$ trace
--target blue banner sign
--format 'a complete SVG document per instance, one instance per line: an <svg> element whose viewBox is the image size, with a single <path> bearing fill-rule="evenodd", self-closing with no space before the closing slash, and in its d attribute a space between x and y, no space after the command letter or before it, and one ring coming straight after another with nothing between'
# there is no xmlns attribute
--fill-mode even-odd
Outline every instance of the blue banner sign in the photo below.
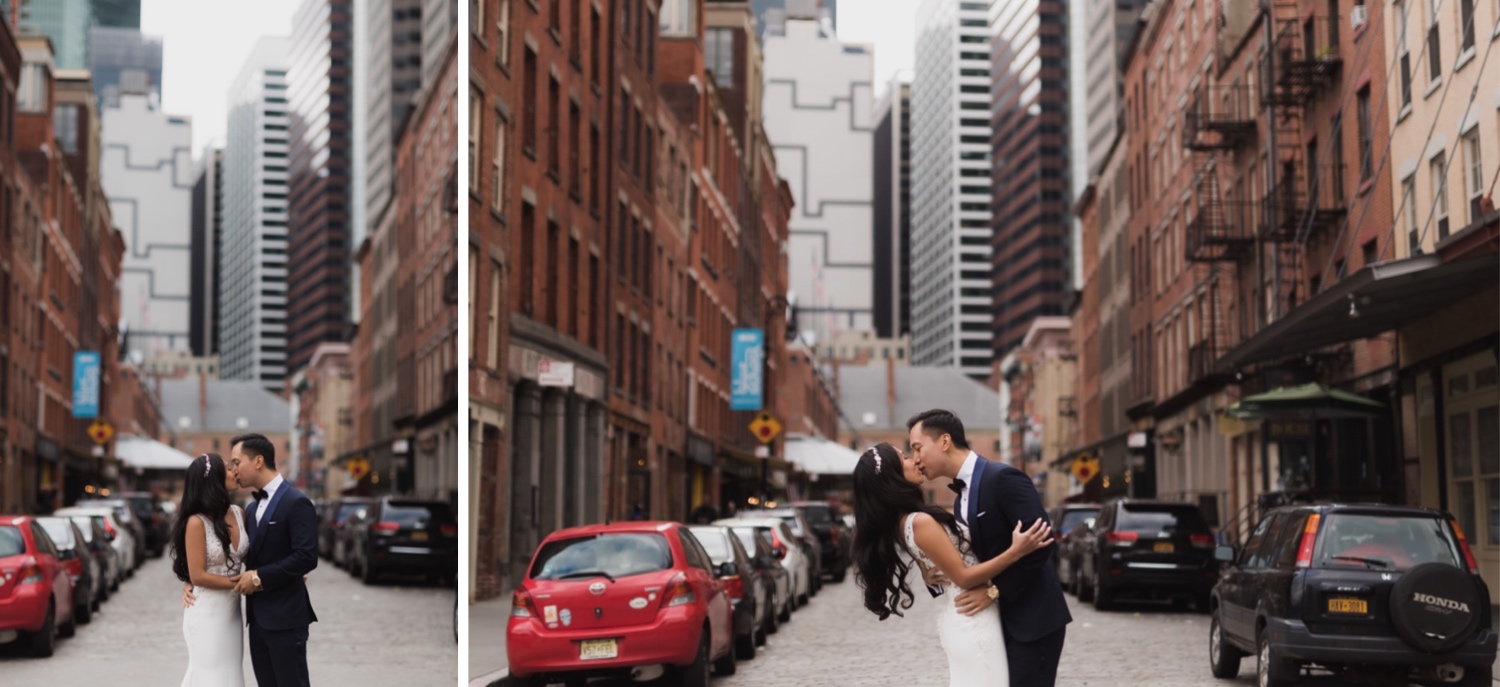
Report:
<svg viewBox="0 0 1500 687"><path fill-rule="evenodd" d="M101 362L100 353L93 351L80 351L75 354L74 364L73 411L74 418L92 419L98 417L99 409Z"/></svg>
<svg viewBox="0 0 1500 687"><path fill-rule="evenodd" d="M732 336L732 373L731 406L732 410L758 410L762 408L762 396L764 360L764 335L762 329L735 329Z"/></svg>

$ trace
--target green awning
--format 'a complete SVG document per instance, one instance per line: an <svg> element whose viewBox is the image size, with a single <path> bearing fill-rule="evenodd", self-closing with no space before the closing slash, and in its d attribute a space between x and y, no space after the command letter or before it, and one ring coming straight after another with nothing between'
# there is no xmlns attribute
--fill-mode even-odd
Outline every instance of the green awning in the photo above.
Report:
<svg viewBox="0 0 1500 687"><path fill-rule="evenodd" d="M1244 398L1226 409L1226 414L1237 419L1322 419L1363 418L1380 414L1386 409L1385 405L1352 393L1330 388L1317 382L1297 386L1281 388Z"/></svg>

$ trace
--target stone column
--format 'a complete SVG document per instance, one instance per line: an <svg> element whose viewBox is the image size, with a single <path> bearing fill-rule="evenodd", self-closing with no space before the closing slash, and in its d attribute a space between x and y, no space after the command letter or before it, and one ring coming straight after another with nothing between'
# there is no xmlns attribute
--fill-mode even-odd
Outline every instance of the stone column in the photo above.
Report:
<svg viewBox="0 0 1500 687"><path fill-rule="evenodd" d="M520 579L540 539L539 531L540 521L537 500L540 496L538 478L540 470L541 399L538 387L527 383L517 387L511 408L515 450L511 456L510 495L510 528L511 580Z"/></svg>

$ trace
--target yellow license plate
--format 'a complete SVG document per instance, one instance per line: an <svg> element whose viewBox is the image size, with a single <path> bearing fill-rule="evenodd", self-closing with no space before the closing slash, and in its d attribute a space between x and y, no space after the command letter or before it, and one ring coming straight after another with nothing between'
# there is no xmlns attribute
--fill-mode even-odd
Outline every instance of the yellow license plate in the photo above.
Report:
<svg viewBox="0 0 1500 687"><path fill-rule="evenodd" d="M411 538L416 541L424 541L429 539L429 533L421 531L411 533Z"/></svg>
<svg viewBox="0 0 1500 687"><path fill-rule="evenodd" d="M581 642L580 651L580 660L596 660L617 658L618 654L617 639L605 639L603 640L586 640Z"/></svg>
<svg viewBox="0 0 1500 687"><path fill-rule="evenodd" d="M1161 542L1154 545L1154 552L1159 553L1171 553L1175 552L1175 544L1168 542Z"/></svg>
<svg viewBox="0 0 1500 687"><path fill-rule="evenodd" d="M1367 600L1351 598L1330 598L1327 600L1328 608L1328 612L1332 613L1349 614L1359 614L1363 615L1368 614L1368 605Z"/></svg>

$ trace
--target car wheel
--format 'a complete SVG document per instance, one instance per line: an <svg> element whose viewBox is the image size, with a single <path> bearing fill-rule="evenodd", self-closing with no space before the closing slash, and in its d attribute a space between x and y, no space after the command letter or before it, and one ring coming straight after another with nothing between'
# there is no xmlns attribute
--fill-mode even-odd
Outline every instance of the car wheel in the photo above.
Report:
<svg viewBox="0 0 1500 687"><path fill-rule="evenodd" d="M527 677L523 678L521 677L510 676L505 683L511 687L546 687L535 678Z"/></svg>
<svg viewBox="0 0 1500 687"><path fill-rule="evenodd" d="M767 612L766 619L766 635L778 633L779 629L780 616L784 613L784 604L780 604L778 599L773 595L771 599L770 607Z"/></svg>
<svg viewBox="0 0 1500 687"><path fill-rule="evenodd" d="M1262 628L1259 635L1257 665L1257 683L1259 687L1291 687L1292 683L1291 678L1286 674L1290 671L1286 661L1281 658L1279 653L1270 643L1269 630Z"/></svg>
<svg viewBox="0 0 1500 687"><path fill-rule="evenodd" d="M832 578L832 582L836 584L840 584L844 582L846 578L847 574L847 568L841 568Z"/></svg>
<svg viewBox="0 0 1500 687"><path fill-rule="evenodd" d="M705 630L701 636L698 650L694 661L690 666L677 669L677 684L681 687L708 687L710 679L710 663L711 641L709 633Z"/></svg>
<svg viewBox="0 0 1500 687"><path fill-rule="evenodd" d="M1093 592L1092 581L1085 581L1082 572L1082 568L1075 568L1075 583L1076 595L1079 601L1087 603L1092 601L1094 597Z"/></svg>
<svg viewBox="0 0 1500 687"><path fill-rule="evenodd" d="M79 606L75 607L74 616L77 623L83 625L91 624L92 618L92 614L95 603L91 600L86 600Z"/></svg>
<svg viewBox="0 0 1500 687"><path fill-rule="evenodd" d="M1209 644L1209 655L1212 674L1217 678L1224 679L1231 679L1237 676L1239 672L1243 653L1224 639L1222 626L1218 614L1214 613L1211 618Z"/></svg>
<svg viewBox="0 0 1500 687"><path fill-rule="evenodd" d="M31 656L39 658L46 658L53 655L55 648L55 602L49 602L43 627L37 632L32 634L29 650Z"/></svg>
<svg viewBox="0 0 1500 687"><path fill-rule="evenodd" d="M1102 584L1102 576L1096 573L1091 586L1090 593L1095 609L1099 611L1107 611L1112 609L1114 604L1113 594L1105 590Z"/></svg>
<svg viewBox="0 0 1500 687"><path fill-rule="evenodd" d="M713 662L713 674L719 676L727 676L734 675L737 671L737 665L738 657L737 655L738 641L732 641L728 643L728 649L724 656Z"/></svg>
<svg viewBox="0 0 1500 687"><path fill-rule="evenodd" d="M361 578L364 585L368 586L372 585L376 582L377 576L374 566L367 563L362 566L361 574Z"/></svg>
<svg viewBox="0 0 1500 687"><path fill-rule="evenodd" d="M65 638L70 638L76 636L77 623L77 619L76 615L70 607L68 620L58 628L58 636Z"/></svg>
<svg viewBox="0 0 1500 687"><path fill-rule="evenodd" d="M757 643L758 627L752 627L748 635L736 636L736 644L735 651L736 655L746 660L750 660L755 658L757 651Z"/></svg>
<svg viewBox="0 0 1500 687"><path fill-rule="evenodd" d="M778 622L783 624L791 622L792 617L792 613L794 609L794 599L790 597L784 601L779 613Z"/></svg>

